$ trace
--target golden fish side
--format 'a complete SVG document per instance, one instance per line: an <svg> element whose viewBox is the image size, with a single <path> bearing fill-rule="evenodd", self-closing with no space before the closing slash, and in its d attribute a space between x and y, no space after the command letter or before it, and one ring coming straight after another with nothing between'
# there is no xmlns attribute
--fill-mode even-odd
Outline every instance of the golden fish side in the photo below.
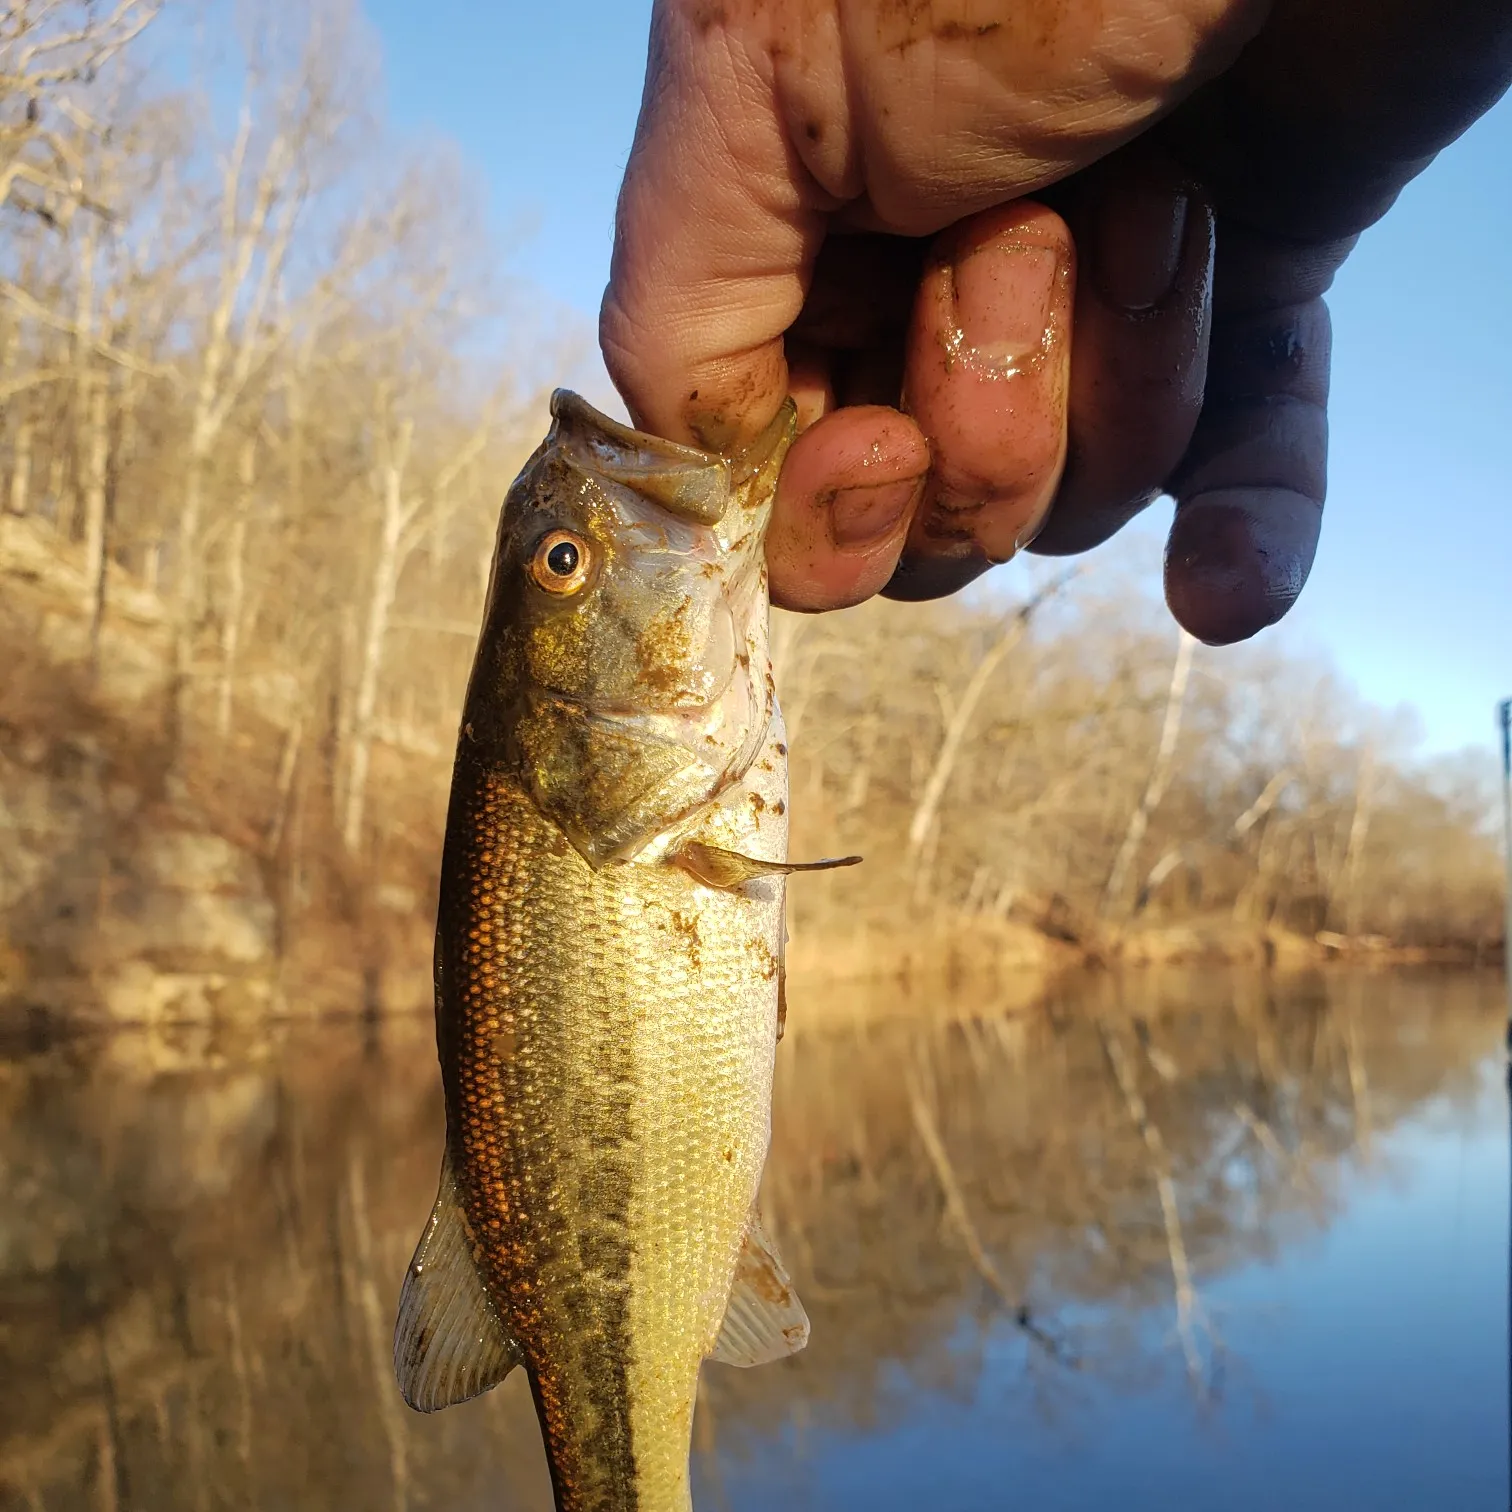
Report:
<svg viewBox="0 0 1512 1512"><path fill-rule="evenodd" d="M466 904L445 913L440 967L458 1017L443 1033L443 1062L453 1158L489 1293L531 1376L561 1508L676 1508L688 1506L688 1456L698 1371L719 1331L767 1149L781 927L781 878L764 879L737 893L708 888L671 862L618 865L593 873L510 783L477 769L461 783L444 896Z"/></svg>
<svg viewBox="0 0 1512 1512"><path fill-rule="evenodd" d="M531 1379L561 1510L687 1512L692 1413L703 1358L754 1365L803 1347L808 1323L754 1210L766 1149L781 983L787 755L768 665L761 539L792 417L786 413L750 462L733 464L640 436L559 395L556 426L506 498L484 625L459 741L444 855L436 950L437 1024L448 1133L438 1199L407 1276L395 1338L396 1374L410 1405L429 1411L483 1392L522 1362Z"/></svg>

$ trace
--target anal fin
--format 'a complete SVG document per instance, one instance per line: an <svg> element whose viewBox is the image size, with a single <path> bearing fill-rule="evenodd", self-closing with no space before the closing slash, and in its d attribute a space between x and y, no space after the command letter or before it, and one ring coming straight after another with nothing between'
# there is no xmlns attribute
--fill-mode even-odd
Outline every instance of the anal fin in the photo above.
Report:
<svg viewBox="0 0 1512 1512"><path fill-rule="evenodd" d="M789 1274L761 1222L758 1210L753 1204L723 1323L709 1358L741 1368L768 1363L800 1351L808 1341L810 1325L805 1310L794 1292Z"/></svg>
<svg viewBox="0 0 1512 1512"><path fill-rule="evenodd" d="M498 1384L522 1358L518 1345L508 1333L477 1271L449 1149L443 1161L437 1201L406 1275L395 1329L394 1358L396 1377L405 1401L418 1411L429 1412L470 1399Z"/></svg>

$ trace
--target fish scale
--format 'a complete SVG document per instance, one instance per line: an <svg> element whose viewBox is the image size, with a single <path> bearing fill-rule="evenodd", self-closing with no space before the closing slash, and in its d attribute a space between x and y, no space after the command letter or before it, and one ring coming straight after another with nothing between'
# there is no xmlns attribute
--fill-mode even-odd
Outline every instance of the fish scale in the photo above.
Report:
<svg viewBox="0 0 1512 1512"><path fill-rule="evenodd" d="M685 1485L697 1372L718 1327L766 1151L775 1029L775 997L762 970L780 947L781 878L763 879L758 897L720 893L665 862L594 870L558 838L526 796L478 771L476 800L464 784L455 824L457 867L443 879L442 915L470 925L443 937L443 973L471 1008L446 1077L470 1179L465 1209L472 1233L495 1236L483 1249L491 1285L503 1295L535 1299L511 1317L543 1409L562 1507L595 1506L635 1485L646 1506L674 1506ZM780 838L777 821L743 835L728 821L707 830L753 851ZM446 906L457 892L498 923L473 926L474 912ZM696 956L673 914L696 921ZM601 1264L585 1264L585 1238ZM510 1054L499 1053L500 1032L512 1041Z"/></svg>
<svg viewBox="0 0 1512 1512"><path fill-rule="evenodd" d="M429 1411L478 1394L521 1363L531 1379L560 1512L685 1512L691 1505L688 1459L699 1370L705 1357L755 1365L803 1347L808 1324L755 1207L767 1147L781 980L787 862L786 747L768 661L762 534L792 423L790 408L748 458L729 462L632 432L559 393L553 430L505 499L485 620L459 738L443 858L436 950L437 1034L447 1112L447 1142L438 1199L407 1276L395 1338L396 1373L410 1405Z"/></svg>

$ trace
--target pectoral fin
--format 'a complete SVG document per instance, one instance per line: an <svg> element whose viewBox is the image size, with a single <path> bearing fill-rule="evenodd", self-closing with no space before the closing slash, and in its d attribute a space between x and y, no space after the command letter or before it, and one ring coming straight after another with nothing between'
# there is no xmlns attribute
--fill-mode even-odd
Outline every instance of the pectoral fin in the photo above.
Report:
<svg viewBox="0 0 1512 1512"><path fill-rule="evenodd" d="M802 1350L808 1341L810 1324L806 1314L792 1287L791 1279L769 1236L764 1231L757 1208L753 1205L737 1265L725 1317L709 1358L743 1368L771 1362Z"/></svg>
<svg viewBox="0 0 1512 1512"><path fill-rule="evenodd" d="M443 1162L438 1197L407 1274L401 1296L394 1343L395 1375L406 1402L418 1411L429 1412L470 1399L498 1384L521 1359L520 1349L506 1329L479 1276L463 1214L460 1194L448 1152Z"/></svg>
<svg viewBox="0 0 1512 1512"><path fill-rule="evenodd" d="M701 842L687 840L669 858L707 886L722 890L734 890L760 877L826 870L859 864L862 858L858 856L825 859L809 863L776 862L750 857Z"/></svg>

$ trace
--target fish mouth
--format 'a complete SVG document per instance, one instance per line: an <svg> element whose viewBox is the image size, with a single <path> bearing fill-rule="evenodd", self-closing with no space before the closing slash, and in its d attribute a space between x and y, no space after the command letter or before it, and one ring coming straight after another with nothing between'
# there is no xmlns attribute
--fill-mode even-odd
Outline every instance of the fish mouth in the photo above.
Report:
<svg viewBox="0 0 1512 1512"><path fill-rule="evenodd" d="M556 389L549 404L555 425L551 441L580 454L586 470L626 486L676 517L695 524L715 526L723 519L731 496L731 465L718 455L641 432L608 417L571 390Z"/></svg>
<svg viewBox="0 0 1512 1512"><path fill-rule="evenodd" d="M570 454L576 451L585 471L596 473L633 490L683 521L713 527L725 519L731 500L777 453L785 451L796 429L796 405L788 397L766 428L744 449L728 457L664 439L613 420L573 391L558 388L552 395L549 408L555 424L547 445L559 445Z"/></svg>

